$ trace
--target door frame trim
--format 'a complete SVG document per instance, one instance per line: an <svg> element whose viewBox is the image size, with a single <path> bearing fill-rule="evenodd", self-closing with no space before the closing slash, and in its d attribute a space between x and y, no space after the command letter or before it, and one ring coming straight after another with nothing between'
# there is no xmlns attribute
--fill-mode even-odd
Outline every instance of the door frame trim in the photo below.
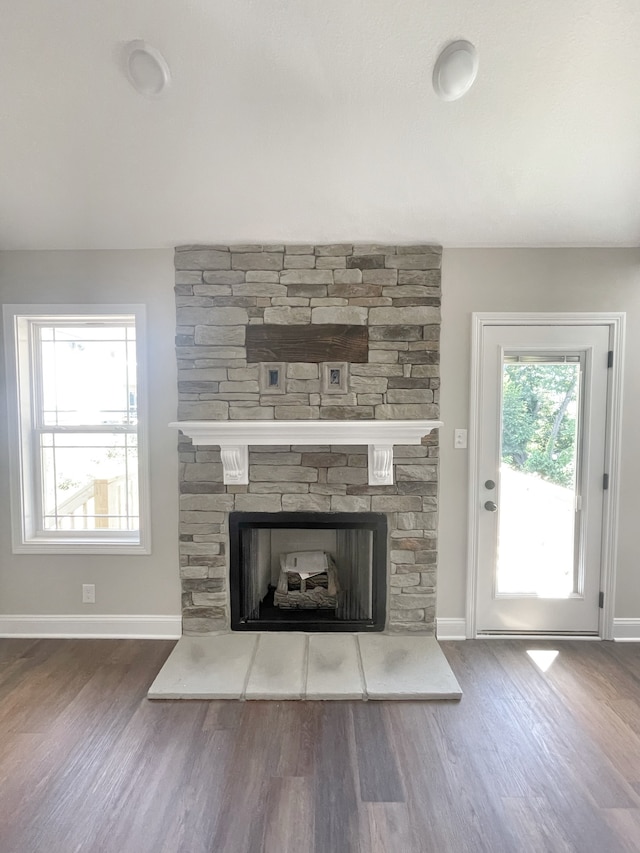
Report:
<svg viewBox="0 0 640 853"><path fill-rule="evenodd" d="M487 326L542 325L554 326L563 325L587 326L608 325L610 334L610 347L615 353L607 390L607 420L605 442L605 464L609 477L609 489L604 493L601 571L601 588L604 593L604 605L599 618L599 637L606 640L614 638L614 614L616 575L620 486L620 459L626 313L620 312L472 312L469 429L467 575L466 638L477 638L476 617L479 563L478 559L479 505L479 482L480 472L478 414L482 391L482 359L484 351L484 331Z"/></svg>

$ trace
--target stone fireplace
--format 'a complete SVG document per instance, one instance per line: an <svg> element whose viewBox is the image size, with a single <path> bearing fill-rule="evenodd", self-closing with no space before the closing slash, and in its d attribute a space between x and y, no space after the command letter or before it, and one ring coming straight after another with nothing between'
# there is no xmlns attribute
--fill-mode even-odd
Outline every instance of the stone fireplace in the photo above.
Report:
<svg viewBox="0 0 640 853"><path fill-rule="evenodd" d="M379 443L378 433L393 424L435 420L439 413L440 250L437 246L338 245L184 246L175 251L179 420L224 427L227 436L203 445L201 439L180 435L180 562L184 634L206 633L240 627L231 605L240 592L232 583L233 532L243 519L304 513L310 529L340 515L384 518L382 589L374 598L383 605L378 621L366 615L367 630L433 633L436 595L438 450L437 432L431 432L419 443L396 437ZM326 630L311 617L292 616L298 630ZM287 429L303 422L312 430L303 441L294 427L288 444Z"/></svg>

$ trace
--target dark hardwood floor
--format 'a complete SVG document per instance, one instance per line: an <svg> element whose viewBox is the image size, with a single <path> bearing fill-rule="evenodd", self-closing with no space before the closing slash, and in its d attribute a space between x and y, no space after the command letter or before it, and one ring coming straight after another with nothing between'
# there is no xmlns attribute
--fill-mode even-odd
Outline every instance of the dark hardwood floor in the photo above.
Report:
<svg viewBox="0 0 640 853"><path fill-rule="evenodd" d="M144 694L171 650L173 642L140 641L0 640L0 853L317 853L524 853L640 851L640 645L585 642L480 641L442 644L465 693L461 702L149 702ZM534 647L560 650L547 673L541 671L526 653Z"/></svg>

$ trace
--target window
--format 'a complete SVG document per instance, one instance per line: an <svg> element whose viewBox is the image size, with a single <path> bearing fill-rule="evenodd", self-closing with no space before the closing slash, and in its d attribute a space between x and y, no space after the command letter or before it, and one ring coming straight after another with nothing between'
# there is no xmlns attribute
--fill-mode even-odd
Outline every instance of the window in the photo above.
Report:
<svg viewBox="0 0 640 853"><path fill-rule="evenodd" d="M143 330L143 306L4 306L7 356L11 453L12 526L14 552L119 553L149 553L147 514L147 472L145 444L145 410L138 354L144 351L140 340Z"/></svg>

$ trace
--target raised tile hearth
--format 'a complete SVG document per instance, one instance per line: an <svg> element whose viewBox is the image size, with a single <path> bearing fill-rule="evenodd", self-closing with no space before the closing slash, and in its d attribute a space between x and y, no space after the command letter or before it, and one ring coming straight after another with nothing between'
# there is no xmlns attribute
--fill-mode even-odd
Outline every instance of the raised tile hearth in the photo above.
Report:
<svg viewBox="0 0 640 853"><path fill-rule="evenodd" d="M243 633L223 633L205 637L182 637L177 644L148 692L149 699L317 700L418 700L459 699L463 693L436 640L430 637L369 634Z"/></svg>

